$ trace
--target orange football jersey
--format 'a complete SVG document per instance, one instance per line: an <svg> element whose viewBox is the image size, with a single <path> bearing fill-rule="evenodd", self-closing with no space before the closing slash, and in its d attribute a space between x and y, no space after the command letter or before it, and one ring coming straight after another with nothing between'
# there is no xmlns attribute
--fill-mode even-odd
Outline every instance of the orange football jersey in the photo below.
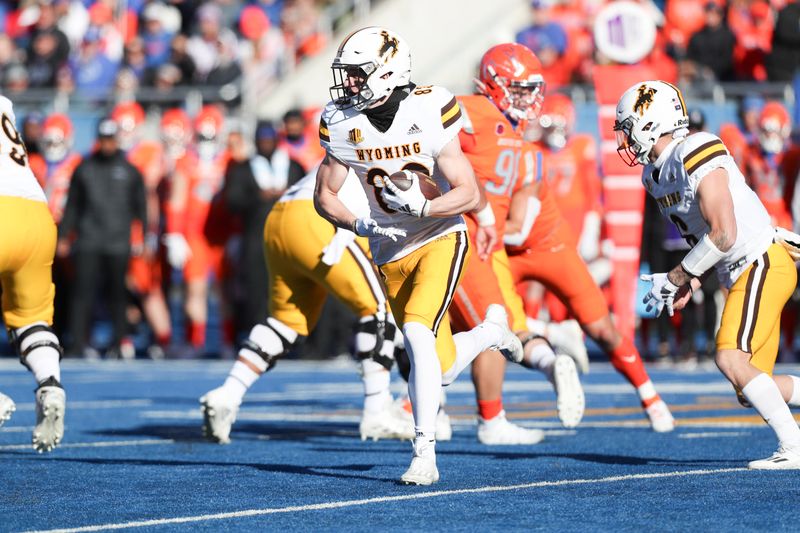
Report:
<svg viewBox="0 0 800 533"><path fill-rule="evenodd" d="M575 235L581 234L586 213L592 211L601 212L601 184L597 166L598 156L596 143L590 135L579 134L570 138L565 147L559 150L545 149L544 154L547 181L551 189L558 208Z"/></svg>
<svg viewBox="0 0 800 533"><path fill-rule="evenodd" d="M506 117L489 99L482 95L458 96L464 122L460 135L462 150L469 160L478 179L484 187L495 216L498 235L497 249L502 248L502 236L504 232L512 195L525 184L530 183L541 178L542 172L541 152L530 143L525 143Z"/></svg>
<svg viewBox="0 0 800 533"><path fill-rule="evenodd" d="M792 224L791 216L784 201L784 177L783 152L773 157L766 156L761 150L759 144L755 143L749 146L746 160L746 164L742 170L750 186L756 193L771 217L773 225L790 228ZM794 175L789 179L794 179Z"/></svg>

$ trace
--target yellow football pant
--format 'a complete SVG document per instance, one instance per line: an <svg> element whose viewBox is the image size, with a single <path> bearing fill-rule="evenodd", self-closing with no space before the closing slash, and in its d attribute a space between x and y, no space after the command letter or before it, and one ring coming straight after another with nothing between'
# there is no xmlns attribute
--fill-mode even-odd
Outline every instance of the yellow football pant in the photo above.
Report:
<svg viewBox="0 0 800 533"><path fill-rule="evenodd" d="M57 237L56 227L46 203L10 196L0 196L0 282L2 286L2 305L3 317L6 327L15 329L40 321L52 325L55 288L52 282L52 267Z"/></svg>
<svg viewBox="0 0 800 533"><path fill-rule="evenodd" d="M360 317L388 311L384 291L374 266L370 258L366 239L359 238L348 246L339 262L331 267L321 262L323 251L335 234L335 227L316 213L312 200L293 200L276 204L271 211L266 221L264 231L264 250L269 273L270 289L269 311L271 316L285 324L300 335L307 336L318 322L327 294L332 294Z"/></svg>
<svg viewBox="0 0 800 533"><path fill-rule="evenodd" d="M431 329L436 337L436 351L441 365L442 373L446 373L452 366L456 357L456 352L447 312L464 271L469 255L469 242L464 231L444 235L428 243L398 260L383 264L379 268L384 280L389 300L395 319L400 327L407 322L418 322Z"/></svg>
<svg viewBox="0 0 800 533"><path fill-rule="evenodd" d="M794 263L784 248L778 244L772 244L767 251L740 276L731 288L726 301L717 338L717 350L736 349L752 354L750 363L760 370L771 375L773 371L779 348L780 320L782 309L796 287L797 275Z"/></svg>

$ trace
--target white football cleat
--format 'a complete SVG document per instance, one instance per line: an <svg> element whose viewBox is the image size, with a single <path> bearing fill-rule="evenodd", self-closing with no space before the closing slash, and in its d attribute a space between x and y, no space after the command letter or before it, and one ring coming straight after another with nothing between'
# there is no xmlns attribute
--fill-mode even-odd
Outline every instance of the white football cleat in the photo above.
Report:
<svg viewBox="0 0 800 533"><path fill-rule="evenodd" d="M589 362L588 353L584 339L583 332L579 323L573 319L555 323L549 323L547 327L547 339L557 348L560 353L565 353L574 359L581 374L589 374Z"/></svg>
<svg viewBox="0 0 800 533"><path fill-rule="evenodd" d="M668 407L664 401L659 399L654 402L645 408L645 412L650 422L652 430L659 433L663 432L670 432L674 430L675 426L675 422Z"/></svg>
<svg viewBox="0 0 800 533"><path fill-rule="evenodd" d="M407 471L400 478L401 483L407 485L430 485L439 481L439 473L436 466L435 447L435 441L423 442L415 440L413 446L413 454L411 464Z"/></svg>
<svg viewBox="0 0 800 533"><path fill-rule="evenodd" d="M407 397L399 397L393 403L392 410L395 417L401 420L405 426L404 432L410 432L413 439L415 434L413 414L406 410L405 405L409 401ZM452 427L450 418L445 411L443 404L437 414L436 423L436 430L435 437L436 441L448 441L452 439Z"/></svg>
<svg viewBox="0 0 800 533"><path fill-rule="evenodd" d="M36 422L32 436L32 446L39 453L51 451L62 441L64 430L64 420L66 404L66 397L64 389L55 378L51 377L40 385L35 391L36 407Z"/></svg>
<svg viewBox="0 0 800 533"><path fill-rule="evenodd" d="M230 443L230 434L231 428L236 419L240 404L228 394L224 387L219 387L210 391L200 398L201 410L203 414L203 427L202 425L203 436L210 441L222 444L226 444Z"/></svg>
<svg viewBox="0 0 800 533"><path fill-rule="evenodd" d="M800 469L800 449L792 449L781 446L773 455L765 459L752 461L748 463L748 468L756 470L795 470Z"/></svg>
<svg viewBox="0 0 800 533"><path fill-rule="evenodd" d="M15 404L11 398L1 393L0 394L0 426L2 426L5 421L9 420L12 414L16 409Z"/></svg>
<svg viewBox="0 0 800 533"><path fill-rule="evenodd" d="M497 304L490 304L487 309L484 323L488 322L497 326L503 329L501 339L493 348L498 350L510 361L517 363L521 363L523 359L523 347L520 340L512 330L508 327L508 317L504 306Z"/></svg>
<svg viewBox="0 0 800 533"><path fill-rule="evenodd" d="M561 354L556 356L556 360L553 366L553 382L557 396L557 409L558 417L564 428L576 428L582 419L585 408L585 398L578 374L575 361L568 355Z"/></svg>
<svg viewBox="0 0 800 533"><path fill-rule="evenodd" d="M414 438L415 434L413 422L413 416L411 423L404 417L394 409L392 400L388 397L387 402L381 410L373 413L363 412L361 421L359 427L360 436L362 441L369 439L376 441L380 439L391 439L410 440Z"/></svg>
<svg viewBox="0 0 800 533"><path fill-rule="evenodd" d="M449 415L445 412L444 407L441 407L437 414L435 437L437 441L450 441L452 438L452 427Z"/></svg>
<svg viewBox="0 0 800 533"><path fill-rule="evenodd" d="M480 442L487 445L528 445L540 443L544 438L544 431L537 429L529 429L513 424L506 419L505 411L503 410L495 417L487 421L480 417L479 418L478 430L477 435Z"/></svg>

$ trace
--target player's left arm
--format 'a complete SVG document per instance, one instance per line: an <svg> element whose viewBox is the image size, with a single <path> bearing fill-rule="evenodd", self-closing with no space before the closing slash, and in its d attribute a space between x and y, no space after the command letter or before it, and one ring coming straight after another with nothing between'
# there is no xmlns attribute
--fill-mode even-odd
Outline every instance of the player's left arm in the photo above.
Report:
<svg viewBox="0 0 800 533"><path fill-rule="evenodd" d="M733 202L728 185L728 174L724 168L717 168L705 176L697 187L697 194L700 211L709 228L709 232L692 248L681 263L669 272L668 277L671 282L679 286L686 284L693 278L698 278L720 261L736 241L737 231Z"/></svg>
<svg viewBox="0 0 800 533"><path fill-rule="evenodd" d="M453 137L440 151L436 159L438 167L451 187L450 191L430 201L430 205L426 215L437 217L447 217L466 213L480 207L482 197L480 188L476 177L467 157L463 154L458 137ZM485 196L482 201L486 201Z"/></svg>

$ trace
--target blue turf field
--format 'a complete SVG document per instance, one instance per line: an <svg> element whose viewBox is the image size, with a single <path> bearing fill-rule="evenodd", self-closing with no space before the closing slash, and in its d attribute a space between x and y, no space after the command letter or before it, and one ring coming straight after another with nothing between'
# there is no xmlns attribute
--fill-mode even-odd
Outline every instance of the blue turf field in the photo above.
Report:
<svg viewBox="0 0 800 533"><path fill-rule="evenodd" d="M537 375L515 368L509 370L505 398L509 415L525 425L543 427L550 433L542 444L526 447L486 447L476 442L472 388L465 376L448 389L448 409L456 423L453 441L437 444L441 482L427 489L395 484L410 460L410 444L390 441L360 442L357 434L361 389L353 362L307 363L284 361L254 386L244 404L228 447L202 442L197 398L225 378L229 362L66 363L63 378L68 394L67 432L63 445L50 455L37 455L29 446L33 416L33 378L13 360L0 361L0 390L14 397L19 407L12 420L0 429L0 531L70 529L87 531L136 528L149 531L194 530L420 530L697 531L797 531L800 474L751 472L744 469L748 459L765 457L774 451L774 437L753 411L739 408L728 384L714 369L687 371L653 369L653 378L681 424L673 434L657 435L648 430L631 388L607 365L595 365L585 380L588 414L576 432L558 428L550 386Z"/></svg>

